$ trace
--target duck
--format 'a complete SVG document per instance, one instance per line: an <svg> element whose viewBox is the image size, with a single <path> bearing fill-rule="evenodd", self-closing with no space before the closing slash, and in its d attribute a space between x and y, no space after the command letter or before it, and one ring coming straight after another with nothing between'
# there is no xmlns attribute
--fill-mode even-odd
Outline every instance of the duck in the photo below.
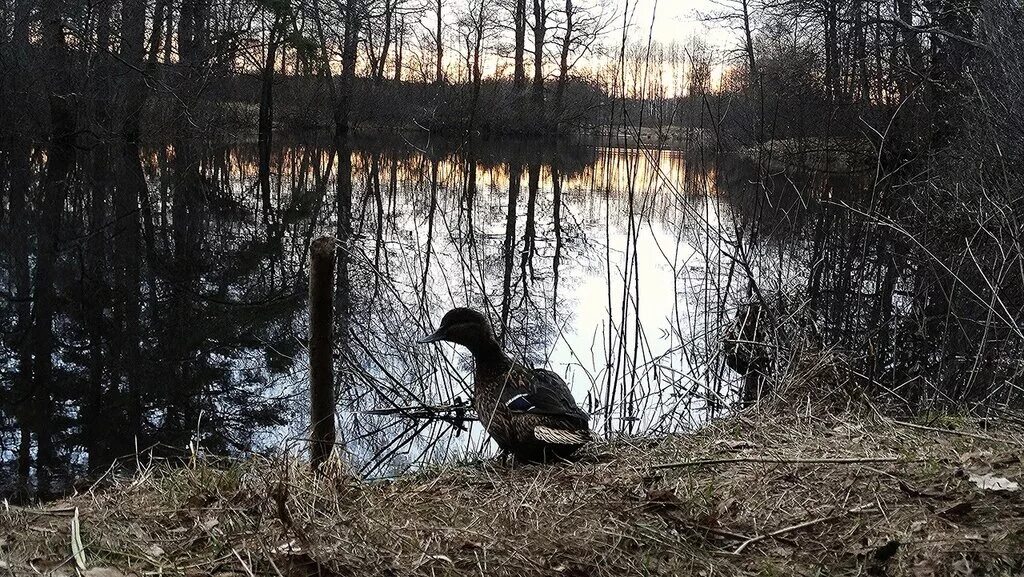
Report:
<svg viewBox="0 0 1024 577"><path fill-rule="evenodd" d="M568 386L558 374L545 369L529 368L509 358L496 339L487 318L476 310L461 307L448 310L434 334L418 340L420 344L444 341L463 346L473 355L475 364L473 406L481 423L502 451L520 461L536 463L567 459L581 447L592 440L588 415L578 407Z"/></svg>

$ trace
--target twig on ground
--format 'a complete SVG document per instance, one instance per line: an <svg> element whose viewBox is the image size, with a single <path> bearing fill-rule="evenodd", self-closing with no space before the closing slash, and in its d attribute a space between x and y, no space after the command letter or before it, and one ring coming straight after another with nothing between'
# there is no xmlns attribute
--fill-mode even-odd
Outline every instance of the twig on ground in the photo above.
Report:
<svg viewBox="0 0 1024 577"><path fill-rule="evenodd" d="M839 519L851 514L866 512L871 507L875 506L874 502L847 510L840 514L823 517L815 519L794 525L766 534L750 538L739 546L732 554L739 555L750 545L769 538L773 538L783 534L798 530L821 523Z"/></svg>
<svg viewBox="0 0 1024 577"><path fill-rule="evenodd" d="M970 432L934 427L901 421L893 419L888 419L891 423L905 427L921 430L950 434L992 442L1003 443L1018 446L1024 446L1020 443L1012 440L999 438Z"/></svg>
<svg viewBox="0 0 1024 577"><path fill-rule="evenodd" d="M851 464L877 462L907 463L922 462L922 459L914 459L902 460L898 457L867 457L845 458L773 458L751 457L740 457L736 458L710 459L703 460L675 462L653 465L653 469L663 469L720 464L741 463L793 464Z"/></svg>
<svg viewBox="0 0 1024 577"><path fill-rule="evenodd" d="M243 560L239 554L236 549L232 548L232 552L241 565L246 574L250 577L255 577L254 573L250 568L248 564Z"/></svg>

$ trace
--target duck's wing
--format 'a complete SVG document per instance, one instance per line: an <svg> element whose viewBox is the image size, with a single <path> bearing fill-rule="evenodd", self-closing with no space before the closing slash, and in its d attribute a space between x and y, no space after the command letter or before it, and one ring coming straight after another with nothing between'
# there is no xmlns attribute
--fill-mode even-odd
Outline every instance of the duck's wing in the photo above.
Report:
<svg viewBox="0 0 1024 577"><path fill-rule="evenodd" d="M543 369L530 369L532 385L524 391L509 396L503 403L510 412L554 416L566 419L575 427L586 428L589 418L583 411L578 408L570 390L562 378L554 372Z"/></svg>

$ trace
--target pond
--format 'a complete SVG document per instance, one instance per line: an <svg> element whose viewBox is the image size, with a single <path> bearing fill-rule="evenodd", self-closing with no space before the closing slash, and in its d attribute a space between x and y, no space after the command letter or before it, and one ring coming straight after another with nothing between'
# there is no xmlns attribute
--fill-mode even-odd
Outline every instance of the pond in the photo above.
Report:
<svg viewBox="0 0 1024 577"><path fill-rule="evenodd" d="M806 275L803 259L788 267L737 271L737 238L755 219L763 233L744 250L789 251L772 243L772 235L797 223L791 208L805 206L809 196L831 195L827 179L799 186L781 174L773 192L747 160L699 151L659 151L592 143L557 144L535 141L455 141L397 136L335 145L330 141L278 139L267 175L260 175L256 144L179 141L161 145L97 147L75 151L64 169L43 146L14 142L3 149L3 242L0 259L5 329L0 367L4 378L0 456L6 479L28 478L42 437L57 487L139 450L170 457L194 451L235 454L305 450L307 391L307 263L309 242L324 234L339 239L335 358L340 456L362 476L392 476L424 464L490 456L496 448L462 408L472 394L472 358L449 344L417 345L450 307L469 306L485 312L510 356L562 375L599 434L607 438L688 430L735 403L739 377L722 362L720 341L751 275Z"/></svg>

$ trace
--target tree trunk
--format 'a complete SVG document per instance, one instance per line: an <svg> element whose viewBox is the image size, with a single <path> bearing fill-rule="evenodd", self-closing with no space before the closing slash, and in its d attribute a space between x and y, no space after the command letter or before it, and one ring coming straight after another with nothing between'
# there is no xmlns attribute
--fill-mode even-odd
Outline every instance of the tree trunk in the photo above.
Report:
<svg viewBox="0 0 1024 577"><path fill-rule="evenodd" d="M914 86L914 79L924 72L922 49L920 42L916 33L903 26L897 26L902 36L901 48L905 56L909 70L909 74L896 74L897 85L900 91L901 98L907 98ZM913 24L913 0L895 0L897 16L903 23Z"/></svg>
<svg viewBox="0 0 1024 577"><path fill-rule="evenodd" d="M443 23L442 0L436 0L436 31L435 35L436 45L436 60L435 83L440 84L445 82L443 71L443 46L442 29Z"/></svg>
<svg viewBox="0 0 1024 577"><path fill-rule="evenodd" d="M377 84L381 83L384 78L384 71L388 54L392 40L392 22L394 18L395 4L394 0L386 0L385 4L384 21L384 27L381 54L377 68L374 72L374 79Z"/></svg>
<svg viewBox="0 0 1024 577"><path fill-rule="evenodd" d="M472 53L472 95L469 128L471 132L475 131L477 119L479 102L481 92L482 78L480 63L482 38L484 31L484 5L482 2L479 7L480 11L475 18L475 35Z"/></svg>
<svg viewBox="0 0 1024 577"><path fill-rule="evenodd" d="M157 0L155 6L146 58L146 72L148 76L154 75L156 71L156 66L160 52L162 42L170 43L170 37L163 38L163 31L165 28L165 20L169 19L171 10L169 4L171 0Z"/></svg>
<svg viewBox="0 0 1024 577"><path fill-rule="evenodd" d="M556 150L551 166L553 217L553 224L555 239L555 243L552 268L553 280L552 302L555 303L553 310L554 315L557 319L558 309L558 301L559 275L562 247L562 227L561 220L562 188L559 157Z"/></svg>
<svg viewBox="0 0 1024 577"><path fill-rule="evenodd" d="M749 0L742 0L744 43L744 51L747 57L748 64L751 82L758 83L758 71L756 62L752 37L751 21L749 4Z"/></svg>
<svg viewBox="0 0 1024 577"><path fill-rule="evenodd" d="M127 430L122 433L118 450L122 455L140 443L147 444L143 436L143 402L141 388L142 377L140 371L142 362L141 345L142 336L141 323L141 278L140 253L142 247L139 211L140 202L149 193L138 144L130 140L124 140L121 145L117 187L115 193L114 205L120 221L114 253L116 261L115 282L117 290L120 326L119 337L120 372L125 384Z"/></svg>
<svg viewBox="0 0 1024 577"><path fill-rule="evenodd" d="M504 261L504 269L502 289L501 318L502 323L501 338L502 345L506 343L507 337L506 333L508 325L512 294L511 281L516 241L515 240L518 198L520 190L522 168L518 159L514 158L509 162L509 185L506 220L506 226L503 255Z"/></svg>
<svg viewBox="0 0 1024 577"><path fill-rule="evenodd" d="M111 414L104 418L105 389L104 350L106 336L104 331L107 287L106 282L107 267L106 256L108 250L105 231L110 184L109 155L109 145L100 145L92 149L92 186L89 210L89 236L86 242L87 251L85 257L88 273L83 276L83 296L90 352L89 371L89 392L83 408L82 429L89 465L94 472L108 463L109 433L106 426L110 421Z"/></svg>
<svg viewBox="0 0 1024 577"><path fill-rule="evenodd" d="M147 98L148 92L144 77L144 60L146 53L145 44L146 0L122 0L120 58L130 69L125 72L124 81L124 108L121 127L121 134L126 140L137 142L139 137L139 119Z"/></svg>
<svg viewBox="0 0 1024 577"><path fill-rule="evenodd" d="M565 34L563 39L560 53L559 68L559 76L557 81L554 111L554 120L557 131L561 132L561 127L564 103L564 97L568 76L568 61L574 29L574 10L572 0L566 0L565 5Z"/></svg>
<svg viewBox="0 0 1024 577"><path fill-rule="evenodd" d="M14 378L13 409L20 433L20 440L18 456L18 490L27 497L31 463L32 395L33 378L31 340L32 320L30 244L31 217L27 201L31 179L30 159L32 151L29 141L19 138L13 143L10 164L10 194L9 201L11 232L12 279L16 298L15 308L17 321L16 330L19 340L17 348L17 372Z"/></svg>
<svg viewBox="0 0 1024 577"><path fill-rule="evenodd" d="M358 37L361 21L360 16L356 11L357 0L348 0L345 15L345 29L343 39L341 84L339 93L338 106L335 112L335 123L336 135L343 136L349 134L349 122L353 97L355 70L357 63Z"/></svg>
<svg viewBox="0 0 1024 577"><path fill-rule="evenodd" d="M405 16L403 13L400 18L401 18L396 34L397 36L395 46L396 53L394 63L394 80L396 83L400 83L402 79L403 57L405 38Z"/></svg>
<svg viewBox="0 0 1024 577"><path fill-rule="evenodd" d="M535 107L535 114L539 121L543 124L544 110L544 84L543 61L543 50L545 39L547 23L546 0L533 0L534 22L534 70L532 92L532 100Z"/></svg>
<svg viewBox="0 0 1024 577"><path fill-rule="evenodd" d="M20 132L30 127L26 126L28 118L30 93L29 89L32 65L30 61L30 32L34 2L30 0L15 0L14 9L14 24L12 32L13 66L4 79L4 88L0 90L0 96L9 98L0 106L0 111L9 119L15 131Z"/></svg>
<svg viewBox="0 0 1024 577"><path fill-rule="evenodd" d="M828 100L834 102L840 98L840 76L838 51L840 48L838 40L838 17L836 4L838 0L825 0L824 22L825 72L825 87Z"/></svg>
<svg viewBox="0 0 1024 577"><path fill-rule="evenodd" d="M742 0L742 14L744 38L744 50L747 57L747 62L750 76L749 80L750 84L749 88L752 90L757 102L763 102L763 89L755 56L751 23L749 0ZM763 109L759 109L757 113L756 130L756 139L759 144L765 142L764 125L764 113Z"/></svg>
<svg viewBox="0 0 1024 577"><path fill-rule="evenodd" d="M165 35L165 40L163 44L163 62L167 65L171 60L172 48L174 44L172 40L174 37L175 23L174 18L175 12L172 5L167 8L166 16Z"/></svg>
<svg viewBox="0 0 1024 577"><path fill-rule="evenodd" d="M871 95L870 82L868 71L867 38L867 33L864 21L864 13L867 4L861 0L856 0L851 8L855 11L854 34L854 59L855 85L851 87L851 92L861 104L869 103Z"/></svg>
<svg viewBox="0 0 1024 577"><path fill-rule="evenodd" d="M350 252L352 244L352 149L348 137L336 139L338 162L336 186L337 226L336 235L339 244L337 252L335 300L335 316L337 320L336 340L338 357L345 363L351 362L350 339L351 318L353 313L350 271ZM350 371L341 370L335 377L335 391L348 391L351 384Z"/></svg>
<svg viewBox="0 0 1024 577"><path fill-rule="evenodd" d="M514 24L515 32L515 46L514 67L513 86L517 97L521 95L525 87L525 41L526 19L526 0L515 0Z"/></svg>
<svg viewBox="0 0 1024 577"><path fill-rule="evenodd" d="M60 251L60 238L62 218L67 192L67 180L74 158L75 120L73 98L67 84L68 65L69 60L60 1L56 0L44 10L41 32L48 73L51 134L47 158L47 166L42 185L42 202L38 223L38 253L33 301L34 324L31 337L34 357L33 394L33 420L37 443L36 461L37 495L41 500L49 497L56 460L56 449L53 437L53 370L55 299L56 266Z"/></svg>
<svg viewBox="0 0 1024 577"><path fill-rule="evenodd" d="M258 121L258 172L260 192L263 208L263 217L264 223L269 223L271 212L271 194L270 171L273 125L273 98L274 68L277 56L278 44L277 30L278 22L275 15L271 28L264 65L261 72L261 86Z"/></svg>
<svg viewBox="0 0 1024 577"><path fill-rule="evenodd" d="M110 166L110 146L104 143L94 147L89 151L90 163L91 198L89 204L89 236L86 242L86 253L84 257L88 274L84 275L82 293L86 303L84 308L90 352L88 392L83 403L81 426L89 466L95 470L103 468L108 461L109 437L108 420L101 418L105 401L104 314L106 307L106 234L108 198L112 182ZM97 5L97 20L94 68L91 80L93 97L89 107L92 129L96 134L108 135L113 131L110 111L112 107L111 86L113 79L113 64L110 54L112 4L111 0L101 0Z"/></svg>
<svg viewBox="0 0 1024 577"><path fill-rule="evenodd" d="M525 224L523 254L524 271L528 268L532 276L533 270L533 264L532 260L536 252L536 209L541 166L538 158L528 164L528 186L527 209Z"/></svg>
<svg viewBox="0 0 1024 577"><path fill-rule="evenodd" d="M430 195L427 218L427 235L425 251L424 265L421 282L421 303L425 304L427 301L427 295L430 266L434 232L434 224L437 205L439 159L431 158Z"/></svg>

